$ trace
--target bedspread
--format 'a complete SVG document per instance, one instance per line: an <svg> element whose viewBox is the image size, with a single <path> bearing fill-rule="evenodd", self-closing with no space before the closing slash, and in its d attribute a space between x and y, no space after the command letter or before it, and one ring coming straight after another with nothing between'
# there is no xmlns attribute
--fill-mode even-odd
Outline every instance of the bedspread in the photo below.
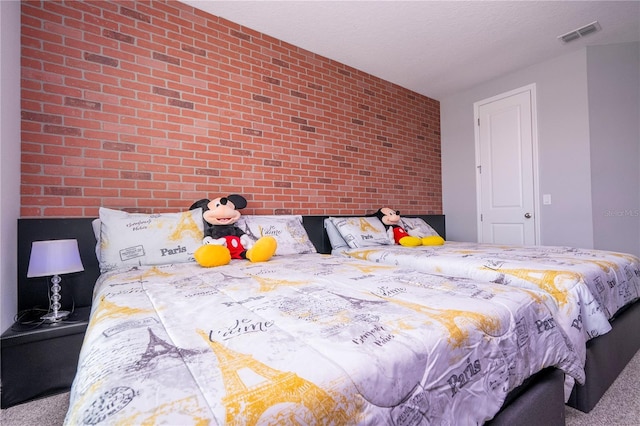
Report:
<svg viewBox="0 0 640 426"><path fill-rule="evenodd" d="M234 259L230 265L207 269L189 263L131 268L104 273L96 284L92 312L71 393L65 424L222 424L245 425L317 424L424 425L480 424L497 414L508 392L518 386L525 378L548 366L556 366L582 383L585 374L576 351L557 322L546 295L523 289L507 289L502 285L424 274L397 267L332 256L307 254L276 257L262 264Z"/></svg>
<svg viewBox="0 0 640 426"><path fill-rule="evenodd" d="M458 277L462 277L543 291L551 295L559 310L559 321L584 359L586 351L586 341L611 330L609 321L618 310L640 297L640 259L633 255L608 251L546 246L512 246L459 242L447 242L441 246L404 247L400 246L380 246L342 250L341 254L382 264L399 265L419 271Z"/></svg>

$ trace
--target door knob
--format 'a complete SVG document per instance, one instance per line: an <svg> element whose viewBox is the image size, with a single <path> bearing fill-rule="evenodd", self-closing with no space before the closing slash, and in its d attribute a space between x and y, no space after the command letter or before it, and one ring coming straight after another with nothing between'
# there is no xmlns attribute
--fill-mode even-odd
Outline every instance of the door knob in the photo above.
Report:
<svg viewBox="0 0 640 426"><path fill-rule="evenodd" d="M524 216L524 217L528 219L532 217L533 216L529 213L525 213Z"/></svg>

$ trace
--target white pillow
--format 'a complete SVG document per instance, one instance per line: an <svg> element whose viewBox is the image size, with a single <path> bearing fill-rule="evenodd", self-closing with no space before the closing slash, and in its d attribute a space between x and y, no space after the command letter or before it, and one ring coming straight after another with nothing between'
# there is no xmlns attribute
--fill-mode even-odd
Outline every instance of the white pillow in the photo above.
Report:
<svg viewBox="0 0 640 426"><path fill-rule="evenodd" d="M202 208L176 213L148 214L132 213L100 207L99 211L100 221L100 238L99 261L101 273L123 267L189 262L194 261L193 252L202 245L203 231Z"/></svg>
<svg viewBox="0 0 640 426"><path fill-rule="evenodd" d="M349 247L348 245L332 221L331 218L325 218L324 221L324 226L331 244L332 251L337 250L341 250Z"/></svg>
<svg viewBox="0 0 640 426"><path fill-rule="evenodd" d="M335 226L342 237L349 247L353 248L357 248L381 245L387 245L391 244L384 225L377 217L331 217L329 218Z"/></svg>
<svg viewBox="0 0 640 426"><path fill-rule="evenodd" d="M417 218L401 217L401 224L408 234L412 236L420 238L432 236L439 236L439 234L428 224L421 218Z"/></svg>
<svg viewBox="0 0 640 426"><path fill-rule="evenodd" d="M317 251L309 238L307 233L302 223L302 216L298 215L242 215L236 224L238 227L255 240L265 236L271 236L275 238L277 242L277 247L275 255L285 255L309 253L316 253Z"/></svg>

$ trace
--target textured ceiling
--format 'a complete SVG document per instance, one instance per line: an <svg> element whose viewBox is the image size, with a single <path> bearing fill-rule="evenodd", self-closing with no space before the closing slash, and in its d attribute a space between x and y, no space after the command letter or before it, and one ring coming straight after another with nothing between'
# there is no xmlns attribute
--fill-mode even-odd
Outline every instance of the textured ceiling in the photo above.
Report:
<svg viewBox="0 0 640 426"><path fill-rule="evenodd" d="M182 0L187 4L392 82L427 96L438 99L507 73L587 46L640 41L640 1L326 1L234 1ZM561 43L556 37L598 20L602 30L567 44Z"/></svg>

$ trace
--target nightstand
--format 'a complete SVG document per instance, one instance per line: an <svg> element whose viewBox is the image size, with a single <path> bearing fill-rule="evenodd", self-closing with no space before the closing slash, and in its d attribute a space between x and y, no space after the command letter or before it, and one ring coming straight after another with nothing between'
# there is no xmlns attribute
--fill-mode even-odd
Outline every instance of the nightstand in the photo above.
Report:
<svg viewBox="0 0 640 426"><path fill-rule="evenodd" d="M79 354L90 315L90 307L77 308L65 321L53 324L43 324L36 328L16 323L0 337L1 355L1 407L6 408L29 400L59 393L69 390L75 376Z"/></svg>

